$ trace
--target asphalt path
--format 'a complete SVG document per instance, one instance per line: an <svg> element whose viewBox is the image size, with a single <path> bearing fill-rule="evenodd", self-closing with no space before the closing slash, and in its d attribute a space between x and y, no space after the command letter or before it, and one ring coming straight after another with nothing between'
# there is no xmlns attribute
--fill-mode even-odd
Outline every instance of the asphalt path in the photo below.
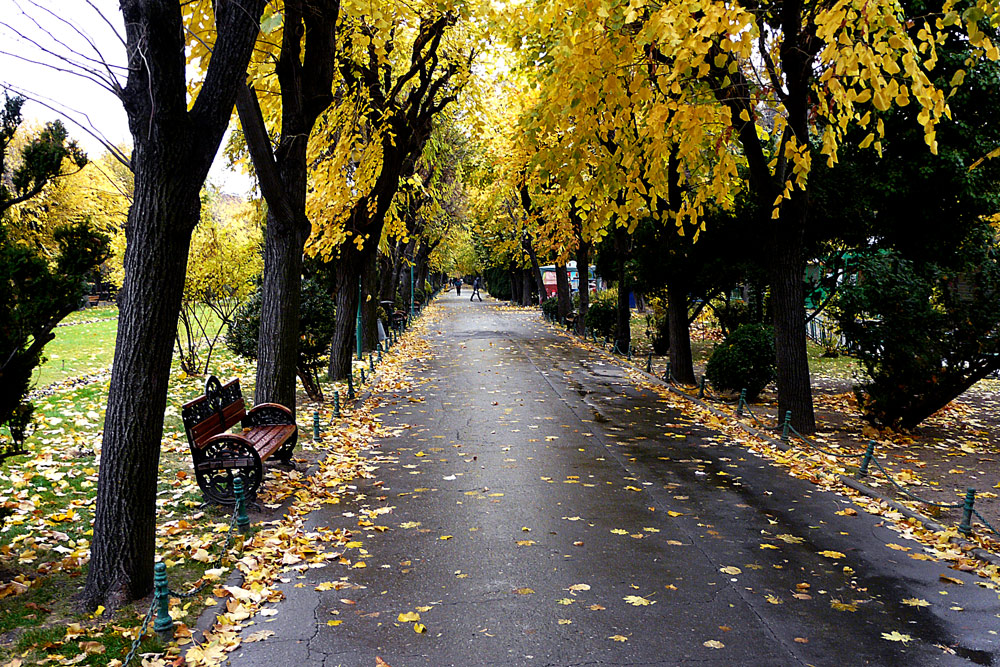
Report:
<svg viewBox="0 0 1000 667"><path fill-rule="evenodd" d="M640 387L611 358L583 347L542 320L538 312L507 308L490 299L472 303L449 292L441 296L421 325L431 353L411 361L413 389L378 397L380 418L393 434L379 442L376 478L363 481L358 502L313 513L312 526L358 530L351 558L366 561L365 569L310 569L287 576L278 615L258 619L246 632L267 628L275 633L265 641L244 645L229 658L234 665L376 665L376 655L393 667L417 665L939 665L1000 664L1000 602L975 576L948 569L945 563L915 560L922 547L889 528L882 517L843 511L854 506L845 497L822 491L684 416L672 399ZM419 613L421 627L397 618L404 613ZM959 585L940 579L941 574L965 582ZM335 589L315 590L333 579ZM373 525L356 527L365 515Z"/></svg>

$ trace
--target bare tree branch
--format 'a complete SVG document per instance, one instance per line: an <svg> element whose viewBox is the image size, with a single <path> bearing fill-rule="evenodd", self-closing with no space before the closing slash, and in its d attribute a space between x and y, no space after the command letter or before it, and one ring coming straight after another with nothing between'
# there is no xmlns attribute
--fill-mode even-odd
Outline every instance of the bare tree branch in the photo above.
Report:
<svg viewBox="0 0 1000 667"><path fill-rule="evenodd" d="M6 88L18 95L63 116L74 125L95 139L116 159L128 168L132 169L131 161L126 155L95 127L88 114L64 105L59 102L17 86L5 84Z"/></svg>

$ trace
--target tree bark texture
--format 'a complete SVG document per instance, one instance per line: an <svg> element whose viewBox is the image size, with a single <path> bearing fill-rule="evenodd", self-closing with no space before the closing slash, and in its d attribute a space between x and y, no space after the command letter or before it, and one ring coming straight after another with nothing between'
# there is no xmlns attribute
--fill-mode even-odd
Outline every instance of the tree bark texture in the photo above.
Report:
<svg viewBox="0 0 1000 667"><path fill-rule="evenodd" d="M376 268L378 256L377 252L372 254L364 263L362 271L362 320L362 338L363 350L367 352L373 351L378 343L377 316L378 301L377 297L378 277Z"/></svg>
<svg viewBox="0 0 1000 667"><path fill-rule="evenodd" d="M511 300L516 305L523 305L522 301L523 295L522 289L523 275L520 270L512 266L510 270L511 280Z"/></svg>
<svg viewBox="0 0 1000 667"><path fill-rule="evenodd" d="M579 312L576 321L576 325L577 333L583 335L586 331L586 317L589 306L590 299L589 282L589 261L591 244L578 239L578 246L576 254L576 258L578 271L578 282Z"/></svg>
<svg viewBox="0 0 1000 667"><path fill-rule="evenodd" d="M334 335L331 344L330 358L328 371L331 381L345 378L351 373L353 357L356 351L356 340L355 336L357 308L359 303L358 280L365 259L363 250L360 254L352 244L342 248L340 257L336 263L336 270L338 289L334 297L336 308Z"/></svg>
<svg viewBox="0 0 1000 667"><path fill-rule="evenodd" d="M120 314L104 429L89 568L82 604L90 610L102 605L112 610L151 591L155 545L157 474L174 336L180 307L191 234L200 217L200 192L223 135L257 35L264 0L236 0L218 4L216 16L218 36L203 87L189 111L184 62L184 34L179 3L162 0L121 0L129 59L129 79L121 94L133 139L134 196L126 228L125 279L119 295Z"/></svg>
<svg viewBox="0 0 1000 667"><path fill-rule="evenodd" d="M532 304L532 290L533 278L531 269L522 269L522 278L521 283L522 289L521 306L528 306Z"/></svg>
<svg viewBox="0 0 1000 667"><path fill-rule="evenodd" d="M783 421L786 411L791 411L792 426L803 434L813 433L815 428L805 331L805 303L803 246L804 242L804 226L794 225L781 225L776 233L783 237L782 241L772 244L771 271L771 305L773 317L777 371L779 421ZM793 198L806 196L800 190Z"/></svg>
<svg viewBox="0 0 1000 667"><path fill-rule="evenodd" d="M667 286L667 295L669 350L669 355L673 377L682 384L691 385L696 383L693 367L693 361L690 338L687 299L687 291L682 281L674 279Z"/></svg>
<svg viewBox="0 0 1000 667"><path fill-rule="evenodd" d="M533 246L531 234L525 233L522 239L522 247L527 253L531 262L531 268L530 270L532 279L538 290L538 303L540 306L546 297L542 274L537 256Z"/></svg>
<svg viewBox="0 0 1000 667"><path fill-rule="evenodd" d="M620 227L616 227L613 233L615 248L615 252L617 257L616 268L618 288L618 294L616 312L617 316L615 334L616 343L620 352L625 355L630 348L631 338L629 296L631 288L626 269L626 263L629 247L629 237L627 229Z"/></svg>
<svg viewBox="0 0 1000 667"><path fill-rule="evenodd" d="M557 283L557 299L558 315L560 322L565 321L566 317L572 310L572 304L568 274L566 265L556 263L555 268Z"/></svg>

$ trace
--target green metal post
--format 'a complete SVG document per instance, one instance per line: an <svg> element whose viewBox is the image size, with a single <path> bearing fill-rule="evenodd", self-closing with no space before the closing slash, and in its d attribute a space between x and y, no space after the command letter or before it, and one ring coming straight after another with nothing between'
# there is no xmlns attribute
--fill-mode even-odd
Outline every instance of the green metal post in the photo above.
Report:
<svg viewBox="0 0 1000 667"><path fill-rule="evenodd" d="M334 405L333 418L340 418L341 414L340 413L341 409L340 402L340 398L339 391L335 390L334 393Z"/></svg>
<svg viewBox="0 0 1000 667"><path fill-rule="evenodd" d="M358 283L359 287L358 292L359 297L357 310L356 323L356 348L358 360L363 360L363 356L362 343L363 339L362 324L362 300L363 296L362 291L362 280L359 275Z"/></svg>
<svg viewBox="0 0 1000 667"><path fill-rule="evenodd" d="M319 439L320 431L319 411L314 411L313 416L313 440L315 441Z"/></svg>
<svg viewBox="0 0 1000 667"><path fill-rule="evenodd" d="M666 363L666 369L664 378L668 383L672 383L673 380L672 375L672 363L668 360Z"/></svg>
<svg viewBox="0 0 1000 667"><path fill-rule="evenodd" d="M379 347L378 350L378 361L380 364L383 360L381 347Z"/></svg>
<svg viewBox="0 0 1000 667"><path fill-rule="evenodd" d="M157 562L154 566L154 595L156 599L156 616L153 629L165 644L172 640L174 632L174 623L169 613L169 587L166 574L166 565L162 562Z"/></svg>
<svg viewBox="0 0 1000 667"><path fill-rule="evenodd" d="M972 534L972 515L974 506L976 491L972 488L968 488L963 507L963 519L959 526L959 531L962 535L969 536Z"/></svg>
<svg viewBox="0 0 1000 667"><path fill-rule="evenodd" d="M746 389L742 389L740 396L736 413L736 416L741 417L743 413L743 407L746 401L745 399L746 393Z"/></svg>
<svg viewBox="0 0 1000 667"><path fill-rule="evenodd" d="M787 443L789 438L789 434L791 415L791 411L787 410L785 415L785 419L783 424L782 435L782 442Z"/></svg>
<svg viewBox="0 0 1000 667"><path fill-rule="evenodd" d="M698 397L700 399L704 399L705 395L706 383L706 378L704 374L701 379Z"/></svg>
<svg viewBox="0 0 1000 667"><path fill-rule="evenodd" d="M875 444L873 440L870 440L862 459L861 465L858 472L858 476L862 477L867 475L869 466L874 456L874 448Z"/></svg>
<svg viewBox="0 0 1000 667"><path fill-rule="evenodd" d="M359 381L359 388L364 385L366 381L365 374L365 370L362 366L359 370L360 374Z"/></svg>
<svg viewBox="0 0 1000 667"><path fill-rule="evenodd" d="M353 384L353 371L347 376L348 388L348 400L354 400L356 396L355 391Z"/></svg>
<svg viewBox="0 0 1000 667"><path fill-rule="evenodd" d="M646 369L646 373L651 373L652 369L651 363L652 361L652 353L649 353L649 354L647 358Z"/></svg>
<svg viewBox="0 0 1000 667"><path fill-rule="evenodd" d="M374 354L370 354L369 357L369 365L370 373L373 377L375 372L374 359Z"/></svg>
<svg viewBox="0 0 1000 667"><path fill-rule="evenodd" d="M233 486L236 503L234 510L236 514L236 521L237 527L241 534L245 534L249 530L250 524L250 520L246 510L246 503L243 478L237 474L233 480Z"/></svg>

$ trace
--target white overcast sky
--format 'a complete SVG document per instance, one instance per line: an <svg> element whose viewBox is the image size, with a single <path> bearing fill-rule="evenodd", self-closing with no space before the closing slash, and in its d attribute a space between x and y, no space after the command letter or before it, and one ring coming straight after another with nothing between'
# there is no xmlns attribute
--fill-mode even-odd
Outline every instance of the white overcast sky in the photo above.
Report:
<svg viewBox="0 0 1000 667"><path fill-rule="evenodd" d="M70 69L60 57L72 57L98 70L98 58L119 67L125 64L124 27L117 0L0 0L0 88L6 87L41 102L28 101L23 108L23 117L44 122L61 118L74 138L94 157L105 151L100 142L82 128L90 130L113 144L132 144L126 116L118 97L99 85L80 76L29 61L44 63L63 69ZM221 155L212 169L209 179L227 191L245 194L249 186L248 178L225 169Z"/></svg>

